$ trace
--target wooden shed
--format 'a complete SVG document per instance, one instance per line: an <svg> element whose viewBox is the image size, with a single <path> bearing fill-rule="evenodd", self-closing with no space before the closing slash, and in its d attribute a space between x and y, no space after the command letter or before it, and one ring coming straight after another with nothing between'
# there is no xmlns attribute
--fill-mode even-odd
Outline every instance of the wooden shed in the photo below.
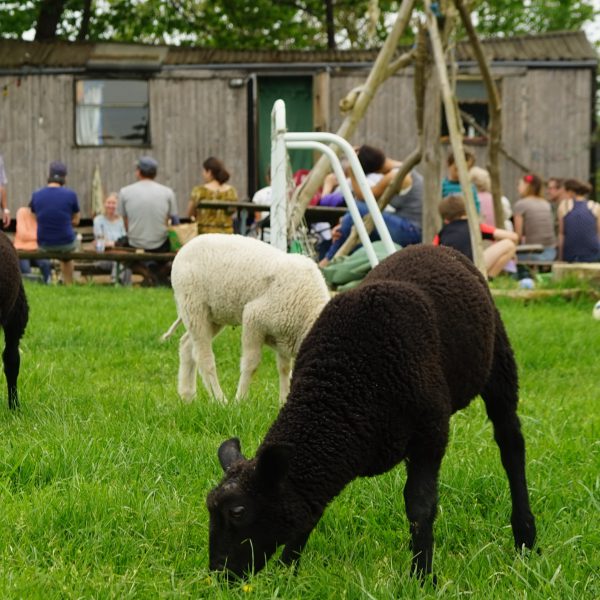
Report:
<svg viewBox="0 0 600 600"><path fill-rule="evenodd" d="M232 174L231 182L245 199L261 184L269 159L269 114L275 98L286 100L289 130L336 131L342 119L337 105L349 90L363 83L377 54L373 51L229 51L114 43L59 42L45 43L0 39L0 153L4 158L8 179L9 205L13 210L28 203L33 190L44 185L49 161L60 159L69 166L68 183L80 196L83 216L92 216L92 178L97 165L106 193L133 181L136 157L151 153L159 162L158 180L175 189L181 214L185 212L190 189L200 181L202 160L212 155L222 159ZM596 166L593 148L596 53L583 32L565 32L483 41L501 92L503 112L503 143L508 153L543 176L571 176L589 180ZM390 156L401 158L413 149L416 135L411 68L392 76L380 89L352 142L366 142L384 149ZM454 49L458 65L457 96L460 105L484 128L487 122L487 99L470 46L462 43ZM503 192L514 200L519 169L506 159L502 166ZM485 142L475 128L470 131L466 141L484 164ZM292 154L294 168L311 167L313 156L308 152Z"/></svg>

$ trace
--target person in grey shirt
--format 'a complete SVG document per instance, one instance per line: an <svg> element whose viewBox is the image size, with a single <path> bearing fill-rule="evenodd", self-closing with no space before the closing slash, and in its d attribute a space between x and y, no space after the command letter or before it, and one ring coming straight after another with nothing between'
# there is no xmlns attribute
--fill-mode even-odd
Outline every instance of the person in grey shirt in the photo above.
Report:
<svg viewBox="0 0 600 600"><path fill-rule="evenodd" d="M138 160L136 170L137 182L122 188L119 193L119 206L118 211L123 217L127 231L129 246L155 252L166 252L170 250L168 235L168 221L170 217L174 224L178 223L177 210L175 195L172 189L155 181L158 167L157 161L149 156L143 156Z"/></svg>

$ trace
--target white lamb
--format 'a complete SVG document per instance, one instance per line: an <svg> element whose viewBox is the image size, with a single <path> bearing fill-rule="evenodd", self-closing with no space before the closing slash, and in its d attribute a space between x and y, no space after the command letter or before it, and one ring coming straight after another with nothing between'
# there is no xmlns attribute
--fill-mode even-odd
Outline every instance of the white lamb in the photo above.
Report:
<svg viewBox="0 0 600 600"><path fill-rule="evenodd" d="M225 325L242 325L241 374L235 398L242 399L247 393L251 378L260 363L262 345L267 344L276 350L279 375L279 400L282 404L288 395L292 361L305 336L329 299L328 288L316 264L310 259L304 256L285 253L259 240L238 235L218 234L203 234L188 242L178 253L173 263L171 277L178 313L178 318L162 338L168 338L182 321L187 330L180 340L178 384L178 392L184 400L191 401L196 392L196 368L200 374L207 391L224 404L227 400L218 381L211 341Z"/></svg>

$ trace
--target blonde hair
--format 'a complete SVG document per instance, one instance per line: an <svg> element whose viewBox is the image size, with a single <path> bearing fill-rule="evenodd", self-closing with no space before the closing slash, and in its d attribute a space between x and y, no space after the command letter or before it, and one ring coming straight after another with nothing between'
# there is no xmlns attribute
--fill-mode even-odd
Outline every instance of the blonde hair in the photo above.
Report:
<svg viewBox="0 0 600 600"><path fill-rule="evenodd" d="M472 182L476 187L478 191L491 192L491 178L489 173L486 169L477 166L473 166L469 171L469 177Z"/></svg>

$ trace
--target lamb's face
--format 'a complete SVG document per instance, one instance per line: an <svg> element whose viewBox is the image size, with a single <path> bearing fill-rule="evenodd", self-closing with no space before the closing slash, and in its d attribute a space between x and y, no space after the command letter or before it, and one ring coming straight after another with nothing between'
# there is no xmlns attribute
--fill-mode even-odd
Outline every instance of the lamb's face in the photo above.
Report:
<svg viewBox="0 0 600 600"><path fill-rule="evenodd" d="M281 449L264 453L255 460L248 461L241 455L238 439L225 441L219 449L219 457L226 474L222 482L208 494L207 503L210 518L209 529L209 566L211 570L227 571L239 577L251 572L259 572L279 545L286 542L290 533L283 530L286 522L279 484L283 473L283 463L287 464L287 457L283 458Z"/></svg>

